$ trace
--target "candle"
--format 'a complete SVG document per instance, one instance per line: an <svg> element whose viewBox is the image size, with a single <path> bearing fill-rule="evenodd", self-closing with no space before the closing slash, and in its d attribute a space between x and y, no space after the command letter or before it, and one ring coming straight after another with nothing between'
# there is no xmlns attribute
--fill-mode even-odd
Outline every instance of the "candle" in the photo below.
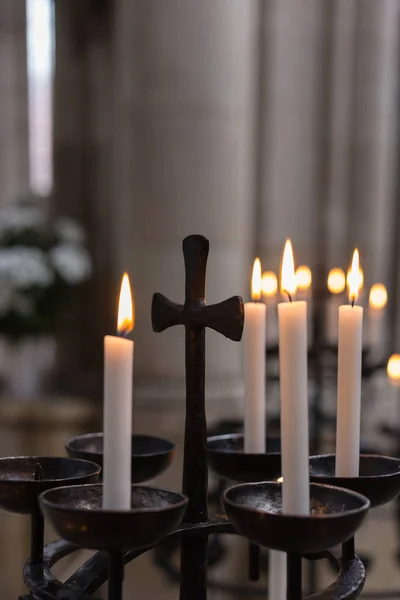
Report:
<svg viewBox="0 0 400 600"><path fill-rule="evenodd" d="M387 303L387 291L385 286L381 283L376 283L370 289L368 310L367 327L367 335L368 343L376 355L381 356L384 354L386 343L386 314L385 307Z"/></svg>
<svg viewBox="0 0 400 600"><path fill-rule="evenodd" d="M296 283L296 296L298 300L307 300L307 337L309 346L312 342L313 336L313 317L312 294L312 273L310 268L306 265L302 265L297 268L295 273Z"/></svg>
<svg viewBox="0 0 400 600"><path fill-rule="evenodd" d="M390 401L391 417L396 424L399 419L400 393L400 354L393 354L389 359L387 366L387 372L388 378L390 382Z"/></svg>
<svg viewBox="0 0 400 600"><path fill-rule="evenodd" d="M104 341L104 446L103 469L103 507L109 509L125 510L130 508L131 504L132 414L132 387L134 342L124 337L133 329L134 321L133 307L129 279L125 273L122 280L119 304L117 330L118 336L105 336Z"/></svg>
<svg viewBox="0 0 400 600"><path fill-rule="evenodd" d="M311 269L305 265L301 265L296 269L295 276L296 281L297 297L300 299L308 300L311 296L312 274Z"/></svg>
<svg viewBox="0 0 400 600"><path fill-rule="evenodd" d="M268 323L266 323L266 343L272 345L277 344L278 338L278 328L277 305L277 300L278 282L276 273L273 271L265 271L262 276L262 294L264 302L267 306L268 318Z"/></svg>
<svg viewBox="0 0 400 600"><path fill-rule="evenodd" d="M282 456L283 494L283 512L300 515L309 514L309 450L308 427L308 396L307 373L307 303L303 301L293 301L296 286L292 246L288 239L285 246L282 264L281 285L282 291L288 295L289 301L278 304L279 328L280 385L281 399L281 434Z"/></svg>
<svg viewBox="0 0 400 600"><path fill-rule="evenodd" d="M358 277L358 293L357 297L359 305L361 302L361 300L364 294L364 275L363 270L360 266L359 268ZM352 267L350 267L347 272L346 279L346 284L350 294L350 283L352 275Z"/></svg>
<svg viewBox="0 0 400 600"><path fill-rule="evenodd" d="M340 477L354 477L359 475L360 428L361 394L362 340L362 328L363 308L355 305L361 283L361 277L359 267L359 254L357 248L354 252L349 280L349 289L350 305L343 305L339 307L338 367L337 408L336 464L336 475Z"/></svg>
<svg viewBox="0 0 400 600"><path fill-rule="evenodd" d="M245 314L244 337L244 365L245 399L244 436L244 451L250 453L265 453L265 365L266 359L265 355L266 345L266 305L260 301L261 297L261 264L258 258L254 262L252 281L252 296L253 302L246 303L244 307Z"/></svg>
<svg viewBox="0 0 400 600"><path fill-rule="evenodd" d="M334 268L329 271L327 283L328 289L331 294L327 300L326 307L326 338L329 343L336 345L338 338L338 313L342 298L342 294L346 285L346 278L342 269L338 268Z"/></svg>

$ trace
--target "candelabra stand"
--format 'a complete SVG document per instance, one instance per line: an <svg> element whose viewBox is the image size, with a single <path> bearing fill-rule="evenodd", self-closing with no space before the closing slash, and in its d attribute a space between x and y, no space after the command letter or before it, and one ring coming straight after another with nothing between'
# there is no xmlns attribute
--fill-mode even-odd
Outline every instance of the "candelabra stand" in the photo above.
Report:
<svg viewBox="0 0 400 600"><path fill-rule="evenodd" d="M399 476L394 468L396 459L363 457L362 463L368 471L367 476L339 482L345 486L329 485L338 483L331 473L332 458L318 456L311 459L313 477L320 482L310 484L311 512L301 517L281 513L281 484L274 481L280 474L280 455L276 453L258 455L244 454L239 437L227 436L207 441L205 409L205 328L210 327L234 341L241 340L244 319L243 302L238 296L208 307L205 302L205 282L208 242L203 236L194 235L185 239L183 244L186 272L186 295L184 305L175 304L160 294L154 295L152 309L153 330L160 331L175 325L184 325L186 332L186 413L182 493L137 484L166 469L172 459L173 447L168 441L150 436L144 440L138 436L133 439L132 471L133 481L130 511L106 510L102 508L102 485L92 481L98 477L102 460L102 435L96 434L75 438L66 443L70 458L13 458L0 460L0 506L5 509L37 515L38 502L44 515L62 539L45 547L42 555L42 521L36 518L32 532L32 555L24 566L24 579L31 593L24 600L89 600L104 581L108 579L108 600L122 600L124 564L163 542L179 539L181 544L180 600L207 600L207 543L211 534L241 534L250 540L250 571L256 577L259 545L288 553L288 600L299 600L302 596L301 557L310 554L314 560L327 554L340 570L336 580L328 589L313 595L311 600L351 600L361 592L365 578L364 566L354 552L353 537L371 504L386 501L400 492ZM244 481L250 476L252 482L239 484L225 491L222 497L226 513L209 518L207 496L208 463L222 476ZM53 564L79 547L97 549L97 553L62 584L50 572ZM326 550L342 543L342 552ZM378 494L384 480L385 496ZM94 463L81 458L94 458Z"/></svg>

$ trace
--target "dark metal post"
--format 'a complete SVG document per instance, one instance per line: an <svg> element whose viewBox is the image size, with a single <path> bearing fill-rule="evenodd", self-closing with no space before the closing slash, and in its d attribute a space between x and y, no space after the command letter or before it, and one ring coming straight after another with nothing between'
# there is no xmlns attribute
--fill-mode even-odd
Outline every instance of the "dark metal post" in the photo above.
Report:
<svg viewBox="0 0 400 600"><path fill-rule="evenodd" d="M185 517L185 521L193 523L205 522L208 518L207 509L208 474L206 455L206 444L207 434L205 410L205 332L204 328L197 330L186 327L186 413L184 451L183 482L182 490L189 498L188 508ZM205 600L207 596L207 550L208 538L193 535L182 540L181 551L181 575L180 600Z"/></svg>
<svg viewBox="0 0 400 600"><path fill-rule="evenodd" d="M355 556L355 540L354 536L342 544L342 561L343 563L347 563L353 560Z"/></svg>
<svg viewBox="0 0 400 600"><path fill-rule="evenodd" d="M287 600L302 600L302 559L301 555L297 554L287 554Z"/></svg>
<svg viewBox="0 0 400 600"><path fill-rule="evenodd" d="M44 519L38 507L37 509L31 516L31 564L37 565L43 562L44 533ZM42 479L43 470L41 465L38 461L35 468L34 479L36 481L41 481Z"/></svg>
<svg viewBox="0 0 400 600"><path fill-rule="evenodd" d="M31 515L31 564L39 564L43 562L44 533L44 519L42 515L39 510Z"/></svg>
<svg viewBox="0 0 400 600"><path fill-rule="evenodd" d="M118 551L109 551L108 568L108 594L107 596L108 600L122 600L123 587L124 573L124 566L122 553Z"/></svg>
<svg viewBox="0 0 400 600"><path fill-rule="evenodd" d="M183 478L183 492L190 498L184 521L193 524L206 522L208 518L207 509L208 476L207 455L207 433L205 409L205 328L209 327L235 341L240 341L242 335L244 320L244 311L243 300L239 297L233 297L218 304L207 306L205 299L206 267L209 248L209 241L202 236L194 235L184 238L183 245L186 277L185 284L185 301L183 305L174 303L161 294L154 294L152 306L152 323L154 331L159 332L176 325L184 325L186 332L186 409ZM207 600L207 535L194 533L181 541L181 575L180 600Z"/></svg>
<svg viewBox="0 0 400 600"><path fill-rule="evenodd" d="M252 542L249 542L248 553L248 577L250 581L258 581L260 577L260 546Z"/></svg>

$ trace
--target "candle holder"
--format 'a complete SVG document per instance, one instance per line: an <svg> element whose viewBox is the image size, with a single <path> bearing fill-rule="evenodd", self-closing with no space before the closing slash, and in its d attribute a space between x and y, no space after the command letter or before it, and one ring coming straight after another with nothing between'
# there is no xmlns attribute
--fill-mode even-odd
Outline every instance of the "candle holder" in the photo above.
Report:
<svg viewBox="0 0 400 600"><path fill-rule="evenodd" d="M278 479L281 475L281 452L254 453L244 453L244 434L229 434L224 435L215 436L207 438L207 449L208 463L211 470L220 477L226 479L239 482L254 482ZM267 447L276 445L276 441L269 439L265 442Z"/></svg>
<svg viewBox="0 0 400 600"><path fill-rule="evenodd" d="M132 453L131 474L133 483L142 483L154 478L159 475L167 469L173 461L175 454L175 445L167 440L156 436L134 434L132 437ZM66 450L69 456L93 461L103 467L103 433L91 433L77 436L70 439L66 444Z"/></svg>
<svg viewBox="0 0 400 600"><path fill-rule="evenodd" d="M310 457L310 480L317 483L323 483L337 486L351 490L362 494L368 498L372 508L388 503L400 494L400 459L380 455L366 454L360 454L359 477L337 477L335 474L335 454L328 454Z"/></svg>
<svg viewBox="0 0 400 600"><path fill-rule="evenodd" d="M38 505L38 496L43 492L62 485L68 485L84 484L97 481L101 469L97 464L84 460L70 458L48 457L12 457L0 459L0 508L15 513L31 515L31 548L30 563L34 565L41 564L43 557L44 521Z"/></svg>
<svg viewBox="0 0 400 600"><path fill-rule="evenodd" d="M43 513L49 520L58 534L64 539L81 547L99 550L107 550L109 555L108 600L120 600L122 596L123 572L123 559L122 552L126 550L140 550L147 547L151 547L163 540L181 521L188 504L188 498L180 493L157 488L141 486L132 486L131 509L127 511L102 509L102 484L61 487L43 493L39 499Z"/></svg>
<svg viewBox="0 0 400 600"><path fill-rule="evenodd" d="M232 522L224 515L208 516L208 465L222 477L240 480L280 476L280 454L244 454L242 436L230 435L207 439L205 404L205 328L211 328L234 341L241 340L244 318L243 300L237 296L213 305L207 305L205 299L205 280L209 243L203 236L192 235L183 241L186 276L184 303L178 304L159 294L154 294L152 306L152 326L157 333L176 325L185 326L186 396L186 412L182 493L136 485L132 486L132 510L120 511L102 509L102 486L97 484L82 485L83 478L70 487L73 474L63 476L63 462L57 463L54 476L47 475L43 464L37 471L32 462L25 472L32 485L38 485L42 469L51 483L40 497L41 508L62 539L46 546L42 560L34 564L35 549L24 567L24 580L31 593L24 600L93 600L93 593L108 579L109 600L122 600L123 565L162 542L181 541L180 582L179 600L207 600L207 543L210 535L242 533L252 541L251 554L255 566L259 544L288 552L288 600L301 599L301 554L309 552L327 554L340 569L337 579L329 588L312 596L312 600L352 600L361 592L366 572L350 543L369 506L368 499L355 492L323 484L310 486L314 514L302 517L281 514L280 484L274 482L244 483L227 491L224 496L225 507ZM151 436L133 436L133 481L140 481L159 474L170 464L173 456L173 444ZM99 550L65 582L58 581L51 571L52 565L80 546ZM102 464L102 433L75 437L67 443L67 452L76 457L90 457ZM325 548L348 539L344 544L342 558ZM19 513L20 499L9 492L9 505ZM69 465L83 464L78 458L65 458ZM97 477L100 469L96 464L87 476ZM139 451L137 442L145 437L145 442ZM39 490L35 488L35 511ZM0 460L0 497L2 483Z"/></svg>
<svg viewBox="0 0 400 600"><path fill-rule="evenodd" d="M237 531L255 543L270 549L278 550L288 554L287 586L287 600L300 600L302 596L302 577L301 556L310 553L318 553L323 556L324 551L351 538L362 523L370 505L369 500L360 494L337 487L310 483L310 514L306 516L299 516L282 513L282 484L275 482L241 484L230 488L224 492L223 499L226 511ZM340 572L336 582L326 590L312 596L313 600L320 598L352 598L358 595L362 589L365 579L365 570L358 558L353 556L347 560L342 559Z"/></svg>

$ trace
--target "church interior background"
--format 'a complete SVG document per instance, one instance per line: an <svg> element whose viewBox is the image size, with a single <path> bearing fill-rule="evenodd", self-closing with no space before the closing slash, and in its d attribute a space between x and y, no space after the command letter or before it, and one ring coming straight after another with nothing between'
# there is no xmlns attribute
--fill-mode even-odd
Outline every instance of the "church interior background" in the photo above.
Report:
<svg viewBox="0 0 400 600"><path fill-rule="evenodd" d="M156 483L180 490L185 395L183 329L173 328L160 335L153 333L149 314L154 290L179 300L185 287L180 240L192 233L203 233L210 241L212 260L208 266L207 297L214 302L238 293L248 300L253 259L259 255L264 270L279 273L283 244L290 236L297 263L310 267L313 283L304 293L312 307L314 291L325 286L331 268L348 269L353 248L358 247L365 280L360 298L370 319L374 319L369 292L374 283L385 285L388 303L379 309L379 334L369 349L384 366L363 384L362 444L379 452L397 455L400 442L384 429L400 420L400 392L385 370L389 356L400 351L400 251L399 148L400 0L202 0L0 0L0 456L65 454L64 441L75 434L102 430L103 336L114 331L119 281L124 270L130 274L135 301L134 432L159 434L178 445L173 465ZM242 347L207 331L207 417L210 430L217 431L222 422L243 418ZM369 516L358 537L359 552L368 560L367 594L374 599L374 590L400 588L400 539L397 500ZM20 567L30 550L26 518L0 512L0 586L2 600L12 600L25 591ZM174 565L179 558L167 549L162 557L149 552L126 569L126 591L136 599L177 597L177 581L161 560ZM246 597L246 543L241 539L216 541L210 578L223 584L210 587L210 600ZM57 565L58 576L65 579L89 553L81 551ZM279 389L267 381L267 412L279 417ZM328 381L323 395L327 413L335 411L335 381ZM320 588L333 577L326 564L312 575ZM46 271L41 262L43 236L47 236L46 257L52 268ZM263 298L273 311L279 291ZM267 568L266 556L262 578L253 588L262 590ZM332 446L330 431L321 439L325 449ZM45 539L55 537L49 527ZM23 254L24 244L34 251ZM211 488L219 483L211 476Z"/></svg>

